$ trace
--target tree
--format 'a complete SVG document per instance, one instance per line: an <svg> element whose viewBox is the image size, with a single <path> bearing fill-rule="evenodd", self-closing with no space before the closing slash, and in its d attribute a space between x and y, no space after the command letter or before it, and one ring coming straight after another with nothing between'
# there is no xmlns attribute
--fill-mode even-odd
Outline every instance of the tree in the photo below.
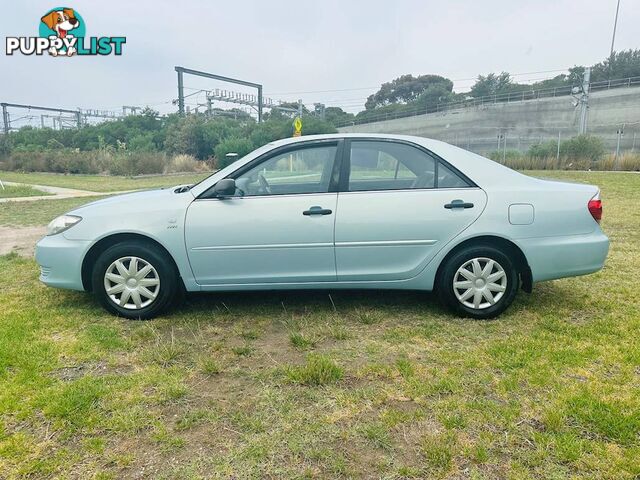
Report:
<svg viewBox="0 0 640 480"><path fill-rule="evenodd" d="M390 104L401 103L408 103L415 100L428 89L434 89L438 91L451 93L453 89L453 82L447 78L437 75L421 75L415 78L410 73L397 78L390 82L384 83L376 93L369 96L365 104L365 109L370 110Z"/></svg>
<svg viewBox="0 0 640 480"><path fill-rule="evenodd" d="M299 108L298 102L281 102L278 106L289 110L282 110L278 108L273 108L268 112L265 113L264 118L265 120L274 119L278 120L282 120L286 118L292 119L298 116ZM307 116L310 112L304 104L302 106L302 114Z"/></svg>
<svg viewBox="0 0 640 480"><path fill-rule="evenodd" d="M12 150L11 138L10 135L0 135L0 157L6 156L10 154Z"/></svg>
<svg viewBox="0 0 640 480"><path fill-rule="evenodd" d="M567 83L571 86L576 86L582 84L585 70L585 66L575 66L569 69L569 74L567 78Z"/></svg>
<svg viewBox="0 0 640 480"><path fill-rule="evenodd" d="M562 87L572 85L569 81L569 76L565 74L561 74L549 79L547 79L533 83L530 87L533 90L553 88Z"/></svg>
<svg viewBox="0 0 640 480"><path fill-rule="evenodd" d="M317 117L309 115L302 118L303 123L302 134L305 135L328 134L335 133L337 132L336 128L331 124ZM290 127L289 131L291 136L293 133L293 125L289 123Z"/></svg>
<svg viewBox="0 0 640 480"><path fill-rule="evenodd" d="M208 118L202 114L190 114L176 119L172 119L166 130L164 148L170 154L182 153L192 155L199 159L206 159L213 155L216 145L225 138L236 136L240 137L244 134L242 122L233 119L221 117Z"/></svg>
<svg viewBox="0 0 640 480"><path fill-rule="evenodd" d="M436 107L440 104L445 104L456 100L458 96L452 91L446 83L436 83L428 86L416 99L413 103L418 104L417 107L425 107L426 111L432 111L432 108Z"/></svg>
<svg viewBox="0 0 640 480"><path fill-rule="evenodd" d="M343 125L354 120L354 114L345 112L342 108L338 107L325 107L325 120L329 123L335 126Z"/></svg>
<svg viewBox="0 0 640 480"><path fill-rule="evenodd" d="M215 148L216 166L219 168L224 168L234 161L244 156L252 151L254 148L252 141L246 138L230 137L220 142ZM230 153L234 153L238 155L235 157L226 157Z"/></svg>
<svg viewBox="0 0 640 480"><path fill-rule="evenodd" d="M592 68L591 81L602 81L612 79L619 79L640 76L640 49L631 50L616 52L609 58L601 62L596 64Z"/></svg>
<svg viewBox="0 0 640 480"><path fill-rule="evenodd" d="M508 72L503 72L499 74L489 73L487 76L479 75L477 80L470 90L470 95L475 98L498 95L503 93L507 93L514 85Z"/></svg>

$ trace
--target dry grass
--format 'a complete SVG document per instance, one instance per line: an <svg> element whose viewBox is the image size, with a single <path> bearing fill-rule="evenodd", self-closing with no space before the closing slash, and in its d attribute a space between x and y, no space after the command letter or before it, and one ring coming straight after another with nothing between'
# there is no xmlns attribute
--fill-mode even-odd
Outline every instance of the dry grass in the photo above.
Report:
<svg viewBox="0 0 640 480"><path fill-rule="evenodd" d="M207 162L198 160L193 156L185 154L181 154L173 156L165 168L164 173L180 173L191 172L204 173L209 172L213 169Z"/></svg>
<svg viewBox="0 0 640 480"><path fill-rule="evenodd" d="M608 155L598 161L593 162L588 160L574 160L561 157L534 158L520 155L511 155L503 162L501 156L497 155L496 160L511 168L519 170L582 170L605 171L640 171L640 153L630 153L622 153L616 162L614 154Z"/></svg>

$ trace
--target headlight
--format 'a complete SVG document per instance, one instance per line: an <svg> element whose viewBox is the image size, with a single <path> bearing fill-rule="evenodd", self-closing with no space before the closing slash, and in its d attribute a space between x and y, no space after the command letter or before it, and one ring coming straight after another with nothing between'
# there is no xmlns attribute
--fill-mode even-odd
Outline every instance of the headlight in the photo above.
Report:
<svg viewBox="0 0 640 480"><path fill-rule="evenodd" d="M47 228L47 236L55 235L64 231L70 228L82 220L82 217L71 215L63 215L56 218L50 222Z"/></svg>

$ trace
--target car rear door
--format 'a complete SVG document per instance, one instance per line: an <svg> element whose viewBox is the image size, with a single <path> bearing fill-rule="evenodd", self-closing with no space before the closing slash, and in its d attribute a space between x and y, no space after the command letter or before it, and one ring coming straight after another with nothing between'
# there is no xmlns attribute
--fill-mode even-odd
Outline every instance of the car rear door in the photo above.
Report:
<svg viewBox="0 0 640 480"><path fill-rule="evenodd" d="M337 203L337 184L338 172L335 164L341 142L333 140L298 143L269 153L229 176L235 179L237 188L235 196L222 199L204 195L192 202L187 212L185 228L185 241L190 263L197 282L205 286L336 281L334 246L334 225Z"/></svg>
<svg viewBox="0 0 640 480"><path fill-rule="evenodd" d="M393 140L352 139L345 142L345 157L341 170L340 191L338 195L335 238L337 276L339 281L398 280L411 278L418 274L443 246L478 218L486 204L486 193L444 161L418 146L405 142Z"/></svg>

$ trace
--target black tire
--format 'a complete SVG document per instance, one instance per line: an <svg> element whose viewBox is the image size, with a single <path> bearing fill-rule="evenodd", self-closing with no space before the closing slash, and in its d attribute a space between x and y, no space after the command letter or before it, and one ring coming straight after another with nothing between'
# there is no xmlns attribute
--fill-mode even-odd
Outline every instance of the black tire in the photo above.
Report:
<svg viewBox="0 0 640 480"><path fill-rule="evenodd" d="M513 301L519 288L520 278L514 259L508 253L490 245L477 245L465 247L447 259L440 270L436 285L437 294L444 305L460 316L478 319L488 319L496 317L506 310ZM462 274L457 274L458 270L474 259L486 259L493 260L504 272L504 283L501 276L499 282L507 284L502 285L505 289L493 305L484 296L480 296L481 301L480 308L474 308L466 305L458 297L454 288L454 276L457 281L466 280ZM462 298L467 291L467 287L462 287L456 290ZM485 267L489 262L479 260L480 267ZM499 274L499 269L494 266L491 270ZM491 291L491 296L495 293L497 298L499 292ZM473 300L466 299L469 304ZM471 289L474 294L476 289Z"/></svg>
<svg viewBox="0 0 640 480"><path fill-rule="evenodd" d="M154 318L166 311L173 303L181 288L181 283L173 261L166 252L149 242L130 240L113 245L100 254L95 263L92 274L92 285L94 293L103 307L108 311L113 314L130 319L138 319L142 320ZM126 308L114 302L107 293L105 285L105 275L109 267L117 260L126 257L136 257L152 266L159 277L158 291L153 291L158 295L149 304L140 308Z"/></svg>

